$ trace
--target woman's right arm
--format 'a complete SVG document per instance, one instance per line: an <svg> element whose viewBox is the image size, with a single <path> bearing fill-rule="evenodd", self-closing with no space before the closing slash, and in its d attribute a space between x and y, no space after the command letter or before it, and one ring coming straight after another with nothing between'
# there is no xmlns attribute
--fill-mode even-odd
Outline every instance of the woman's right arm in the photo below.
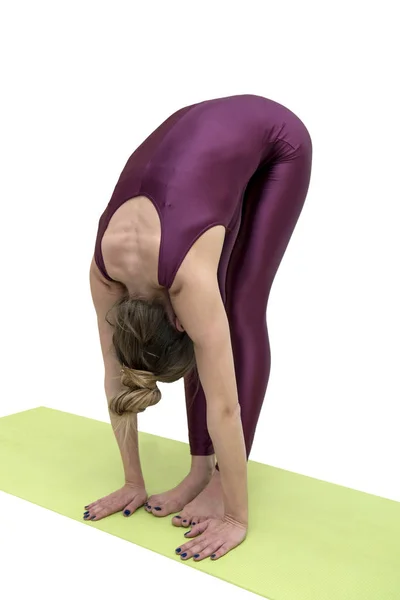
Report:
<svg viewBox="0 0 400 600"><path fill-rule="evenodd" d="M93 303L96 311L99 335L104 365L104 386L108 404L113 396L121 390L120 372L121 366L111 351L113 330L111 326L106 322L105 317L108 311L125 291L124 287L116 283L107 281L100 272L93 257L90 267L90 286ZM131 429L131 435L125 447L122 442L123 432L116 431L116 417L109 411L111 423L119 447L124 469L126 484L145 487L140 461L139 454L137 428L137 415L130 415L131 418L136 420Z"/></svg>

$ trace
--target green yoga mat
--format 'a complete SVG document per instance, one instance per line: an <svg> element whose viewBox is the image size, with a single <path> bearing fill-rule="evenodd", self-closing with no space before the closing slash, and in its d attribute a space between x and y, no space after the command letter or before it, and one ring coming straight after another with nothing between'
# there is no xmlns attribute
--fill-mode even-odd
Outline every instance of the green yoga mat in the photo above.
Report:
<svg viewBox="0 0 400 600"><path fill-rule="evenodd" d="M4 491L81 522L83 527L94 527L159 553L181 563L183 568L195 568L272 600L400 600L400 503L378 497L255 462L249 460L249 505L250 527L246 541L215 563L209 559L196 563L191 559L184 562L173 551L185 541L182 528L176 528L170 523L171 516L161 518L148 514L141 508L128 519L118 513L97 522L83 522L83 506L123 486L123 470L118 448L110 424L43 407L0 418L0 488ZM149 495L172 488L187 474L191 462L187 444L140 432L139 437L142 465Z"/></svg>

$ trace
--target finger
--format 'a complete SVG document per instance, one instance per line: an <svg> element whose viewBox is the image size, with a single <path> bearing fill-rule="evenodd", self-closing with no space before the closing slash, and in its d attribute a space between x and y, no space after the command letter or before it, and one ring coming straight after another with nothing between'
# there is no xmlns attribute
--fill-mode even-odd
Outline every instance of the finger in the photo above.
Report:
<svg viewBox="0 0 400 600"><path fill-rule="evenodd" d="M199 547L204 548L210 543L209 538L205 534L183 545L179 548L175 551L183 558L189 558L197 552L192 552L193 548Z"/></svg>
<svg viewBox="0 0 400 600"><path fill-rule="evenodd" d="M102 519L110 514L106 509L100 506L98 506L95 511L92 509L87 518L84 519L87 521L97 521Z"/></svg>
<svg viewBox="0 0 400 600"><path fill-rule="evenodd" d="M84 514L83 515L84 520L89 520L93 517L92 516L97 514L101 508L101 506L98 501L91 504L91 508L86 510Z"/></svg>
<svg viewBox="0 0 400 600"><path fill-rule="evenodd" d="M185 560L193 557L194 560L200 560L213 553L223 542L211 542L210 538L201 536L195 540L189 543L194 545L187 549L185 544L182 548L181 557ZM183 553L187 556L182 556Z"/></svg>
<svg viewBox="0 0 400 600"><path fill-rule="evenodd" d="M208 519L204 521L196 524L197 525L192 526L192 528L183 535L187 538L191 538L196 536L206 531L210 523L210 519Z"/></svg>
<svg viewBox="0 0 400 600"><path fill-rule="evenodd" d="M203 559L211 556L213 560L216 554L223 546L222 540L214 540L208 544L203 550L198 553L193 555L193 560L197 562Z"/></svg>
<svg viewBox="0 0 400 600"><path fill-rule="evenodd" d="M128 517L132 515L139 507L143 506L143 501L141 501L140 497L137 497L123 509L123 515Z"/></svg>
<svg viewBox="0 0 400 600"><path fill-rule="evenodd" d="M226 554L231 550L237 546L237 544L230 543L225 543L217 549L216 548L211 556L211 560L216 560Z"/></svg>

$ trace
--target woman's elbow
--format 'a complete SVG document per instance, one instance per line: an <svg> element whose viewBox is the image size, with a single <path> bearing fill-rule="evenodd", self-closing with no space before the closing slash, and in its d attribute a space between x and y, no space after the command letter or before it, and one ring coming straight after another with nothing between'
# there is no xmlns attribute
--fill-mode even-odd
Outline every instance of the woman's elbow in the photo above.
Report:
<svg viewBox="0 0 400 600"><path fill-rule="evenodd" d="M207 418L211 425L213 422L219 423L223 421L234 419L240 416L241 408L239 403L231 404L216 404L207 408Z"/></svg>

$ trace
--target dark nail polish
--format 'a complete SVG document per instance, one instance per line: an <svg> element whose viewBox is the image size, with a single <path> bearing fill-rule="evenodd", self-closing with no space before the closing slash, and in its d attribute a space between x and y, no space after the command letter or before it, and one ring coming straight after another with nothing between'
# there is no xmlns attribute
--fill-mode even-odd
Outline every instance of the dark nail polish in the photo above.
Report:
<svg viewBox="0 0 400 600"><path fill-rule="evenodd" d="M181 551L181 548L177 548L175 551L178 553L182 552Z"/></svg>
<svg viewBox="0 0 400 600"><path fill-rule="evenodd" d="M90 514L89 511L87 511L83 513L85 514L83 515L87 515Z"/></svg>
<svg viewBox="0 0 400 600"><path fill-rule="evenodd" d="M201 555L197 554L196 554L195 553L194 558L197 558Z"/></svg>
<svg viewBox="0 0 400 600"><path fill-rule="evenodd" d="M197 524L194 522L191 523L192 526Z"/></svg>
<svg viewBox="0 0 400 600"><path fill-rule="evenodd" d="M147 508L151 509L151 506L149 505L147 505Z"/></svg>
<svg viewBox="0 0 400 600"><path fill-rule="evenodd" d="M91 516L91 520L95 519L96 517L97 516L93 516L92 518Z"/></svg>
<svg viewBox="0 0 400 600"><path fill-rule="evenodd" d="M90 515L84 515L83 519L84 517L84 519L88 519Z"/></svg>
<svg viewBox="0 0 400 600"><path fill-rule="evenodd" d="M126 510L125 509L124 514L128 516L129 515L131 514L130 510Z"/></svg>
<svg viewBox="0 0 400 600"><path fill-rule="evenodd" d="M215 558L216 554L212 554L211 557L211 558Z"/></svg>
<svg viewBox="0 0 400 600"><path fill-rule="evenodd" d="M177 515L173 518L181 519L181 516Z"/></svg>
<svg viewBox="0 0 400 600"><path fill-rule="evenodd" d="M155 510L159 511L162 510L161 507L155 507Z"/></svg>
<svg viewBox="0 0 400 600"><path fill-rule="evenodd" d="M83 507L86 509L87 509L90 507L88 506Z"/></svg>
<svg viewBox="0 0 400 600"><path fill-rule="evenodd" d="M191 533L191 530L187 531L184 535L186 536Z"/></svg>
<svg viewBox="0 0 400 600"><path fill-rule="evenodd" d="M183 557L183 558L187 556L187 553L183 553L182 555L181 553L181 557Z"/></svg>
<svg viewBox="0 0 400 600"><path fill-rule="evenodd" d="M186 518L184 521L183 519L183 523L186 523L187 522Z"/></svg>

